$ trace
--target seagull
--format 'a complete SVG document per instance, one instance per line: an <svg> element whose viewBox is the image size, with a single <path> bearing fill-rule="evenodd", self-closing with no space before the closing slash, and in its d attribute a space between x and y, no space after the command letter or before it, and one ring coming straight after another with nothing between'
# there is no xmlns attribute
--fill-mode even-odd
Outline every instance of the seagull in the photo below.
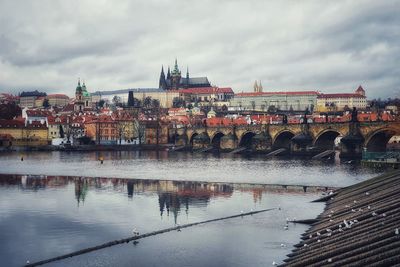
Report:
<svg viewBox="0 0 400 267"><path fill-rule="evenodd" d="M282 243L280 246L282 247L286 247L286 245Z"/></svg>
<svg viewBox="0 0 400 267"><path fill-rule="evenodd" d="M354 209L350 210L353 212L356 212L356 210Z"/></svg>
<svg viewBox="0 0 400 267"><path fill-rule="evenodd" d="M285 225L284 230L288 230L289 229L288 225Z"/></svg>
<svg viewBox="0 0 400 267"><path fill-rule="evenodd" d="M272 263L273 267L274 266L278 265L274 260Z"/></svg>
<svg viewBox="0 0 400 267"><path fill-rule="evenodd" d="M330 264L332 261L332 259L330 258L327 260Z"/></svg>
<svg viewBox="0 0 400 267"><path fill-rule="evenodd" d="M355 203L357 203L357 200L352 201Z"/></svg>
<svg viewBox="0 0 400 267"><path fill-rule="evenodd" d="M353 220L354 223L358 223L359 221L356 219Z"/></svg>
<svg viewBox="0 0 400 267"><path fill-rule="evenodd" d="M307 244L304 244L304 247L307 247Z"/></svg>
<svg viewBox="0 0 400 267"><path fill-rule="evenodd" d="M322 241L320 240L319 238L317 241L318 243Z"/></svg>
<svg viewBox="0 0 400 267"><path fill-rule="evenodd" d="M318 237L319 236L322 235L318 232L316 233Z"/></svg>
<svg viewBox="0 0 400 267"><path fill-rule="evenodd" d="M132 233L134 236L138 236L139 234L139 233L135 227L132 231Z"/></svg>
<svg viewBox="0 0 400 267"><path fill-rule="evenodd" d="M368 196L369 194L369 192L365 192L365 195Z"/></svg>
<svg viewBox="0 0 400 267"><path fill-rule="evenodd" d="M395 235L399 235L399 229L397 227L395 230Z"/></svg>
<svg viewBox="0 0 400 267"><path fill-rule="evenodd" d="M372 208L368 205L367 208L370 209Z"/></svg>
<svg viewBox="0 0 400 267"><path fill-rule="evenodd" d="M372 212L372 216L377 216L377 213L376 212Z"/></svg>
<svg viewBox="0 0 400 267"><path fill-rule="evenodd" d="M310 234L309 236L310 240L312 238L312 234Z"/></svg>
<svg viewBox="0 0 400 267"><path fill-rule="evenodd" d="M382 217L385 217L387 215L384 213L383 212Z"/></svg>
<svg viewBox="0 0 400 267"><path fill-rule="evenodd" d="M30 261L28 260L27 259L26 264L30 264Z"/></svg>

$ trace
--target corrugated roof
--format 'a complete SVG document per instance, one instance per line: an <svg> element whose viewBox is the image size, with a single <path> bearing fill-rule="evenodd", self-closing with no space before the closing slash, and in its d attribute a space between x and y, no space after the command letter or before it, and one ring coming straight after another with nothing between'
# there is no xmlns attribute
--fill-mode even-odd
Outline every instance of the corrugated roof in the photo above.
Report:
<svg viewBox="0 0 400 267"><path fill-rule="evenodd" d="M395 171L337 191L332 196L328 196L328 201L325 211L318 217L318 221L303 235L303 240L296 247L286 260L284 266L391 266L400 262L400 226L400 202L398 198L400 191L400 171Z"/></svg>

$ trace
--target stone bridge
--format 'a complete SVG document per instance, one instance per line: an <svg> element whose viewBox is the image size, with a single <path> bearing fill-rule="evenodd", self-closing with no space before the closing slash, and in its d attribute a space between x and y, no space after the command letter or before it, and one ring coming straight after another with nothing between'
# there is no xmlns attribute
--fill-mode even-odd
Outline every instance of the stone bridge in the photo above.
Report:
<svg viewBox="0 0 400 267"><path fill-rule="evenodd" d="M254 125L234 126L193 127L174 129L170 129L169 136L171 141L179 145L191 146L195 149L210 147L224 151L231 151L240 147L245 147L254 151L261 152L267 152L276 149L285 148L292 153L297 154L313 152L317 153L334 148L336 138L341 137L340 142L341 156L360 156L364 147L369 151L385 151L387 142L394 135L400 135L400 122L395 122L354 122L332 123L288 124Z"/></svg>

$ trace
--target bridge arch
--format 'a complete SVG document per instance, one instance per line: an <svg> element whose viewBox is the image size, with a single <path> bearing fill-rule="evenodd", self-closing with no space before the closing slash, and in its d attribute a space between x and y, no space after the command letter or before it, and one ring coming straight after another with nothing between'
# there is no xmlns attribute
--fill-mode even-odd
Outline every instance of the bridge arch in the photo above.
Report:
<svg viewBox="0 0 400 267"><path fill-rule="evenodd" d="M193 142L194 138L199 134L196 132L194 132L191 136L189 140L190 146L193 146Z"/></svg>
<svg viewBox="0 0 400 267"><path fill-rule="evenodd" d="M283 130L277 134L273 140L273 141L272 145L273 149L284 148L290 150L291 144L291 140L295 135L292 131L288 130Z"/></svg>
<svg viewBox="0 0 400 267"><path fill-rule="evenodd" d="M380 129L373 132L367 136L364 143L364 147L370 152L382 152L386 151L386 147L389 140L395 135L396 135L400 134L398 130L391 128L382 128L384 129Z"/></svg>
<svg viewBox="0 0 400 267"><path fill-rule="evenodd" d="M249 131L244 133L243 133L240 139L239 143L239 147L244 147L251 148L252 140L256 133L252 132L253 131Z"/></svg>
<svg viewBox="0 0 400 267"><path fill-rule="evenodd" d="M332 129L327 129L318 134L315 138L313 144L314 147L325 150L329 150L334 148L335 144L336 138L341 137L343 137L343 133L342 135L339 131Z"/></svg>
<svg viewBox="0 0 400 267"><path fill-rule="evenodd" d="M221 139L224 135L222 132L217 132L212 136L211 141L211 145L215 148L220 149Z"/></svg>

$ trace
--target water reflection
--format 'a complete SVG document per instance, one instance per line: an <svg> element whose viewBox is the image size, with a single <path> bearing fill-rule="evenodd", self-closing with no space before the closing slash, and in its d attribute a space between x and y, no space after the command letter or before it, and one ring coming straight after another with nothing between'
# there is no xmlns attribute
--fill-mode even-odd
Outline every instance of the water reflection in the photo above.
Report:
<svg viewBox="0 0 400 267"><path fill-rule="evenodd" d="M212 198L230 198L234 191L252 193L254 203L260 203L264 194L268 193L281 194L300 194L308 192L314 193L325 192L335 187L315 186L275 185L241 184L188 181L158 180L136 179L112 178L98 178L71 176L24 175L16 175L0 174L0 186L5 187L16 186L23 190L39 191L48 188L64 188L70 185L74 185L75 198L78 205L85 202L89 190L106 190L126 194L130 200L136 195L140 195L146 193L153 193L158 195L159 210L161 217L165 212L169 215L171 211L175 216L182 208L187 213L190 206L206 207Z"/></svg>
<svg viewBox="0 0 400 267"><path fill-rule="evenodd" d="M134 226L142 232L148 232L181 224L189 223L237 214L242 210L272 208L281 206L282 210L276 210L248 218L226 221L184 231L179 237L170 234L143 241L132 251L132 246L117 247L97 254L90 254L57 263L57 266L130 266L133 259L140 266L159 266L166 262L173 267L179 265L182 258L192 266L210 265L213 261L226 266L261 266L273 260L283 259L305 228L301 225L293 226L290 231L284 231L282 227L287 217L308 218L314 217L322 210L322 205L309 202L318 197L325 187L309 187L286 185L269 185L161 180L111 178L93 178L77 176L23 175L0 175L0 227L9 231L0 231L0 257L4 266L21 266L27 258L31 261L45 259L109 241L129 236ZM233 236L247 245L238 252L236 246L230 245ZM154 258L152 251L164 253L162 257ZM289 245L283 249L278 245L282 243ZM177 255L171 255L171 250L176 251ZM185 251L184 255L179 251Z"/></svg>
<svg viewBox="0 0 400 267"><path fill-rule="evenodd" d="M259 155L249 157L238 155L225 155L178 153L168 153L164 151L114 151L92 152L24 152L24 162L19 161L20 154L15 152L0 153L0 173L15 174L58 175L101 177L110 177L144 179L194 181L200 181L230 183L240 183L244 182L262 184L282 184L335 186L340 187L350 185L377 175L377 172L362 167L356 164L344 164L334 161L326 162L281 158L266 159ZM104 157L104 164L100 164L99 157Z"/></svg>

